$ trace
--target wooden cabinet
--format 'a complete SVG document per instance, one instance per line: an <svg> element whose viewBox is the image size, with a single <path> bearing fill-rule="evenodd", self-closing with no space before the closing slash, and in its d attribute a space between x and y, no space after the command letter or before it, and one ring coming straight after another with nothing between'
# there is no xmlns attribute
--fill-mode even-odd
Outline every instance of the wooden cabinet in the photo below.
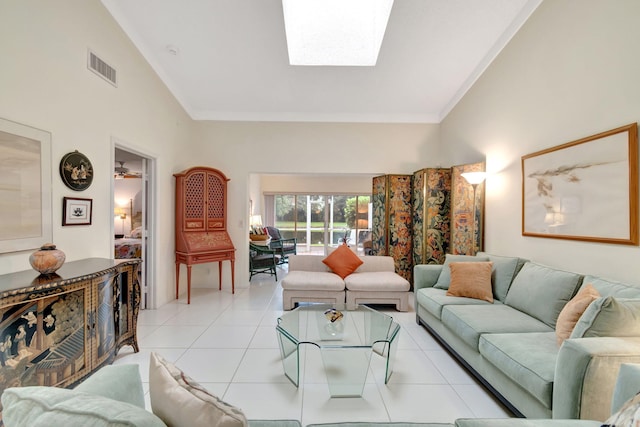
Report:
<svg viewBox="0 0 640 427"><path fill-rule="evenodd" d="M176 179L175 234L176 256L176 300L179 296L179 284L180 264L187 264L187 300L190 304L191 278L191 267L195 264L218 262L219 266L219 289L222 290L222 261L229 260L231 264L232 294L235 289L234 278L235 249L227 231L227 183L229 179L219 170L207 167L194 167L173 175Z"/></svg>
<svg viewBox="0 0 640 427"><path fill-rule="evenodd" d="M115 261L107 259L93 258L66 263L56 274L41 276L32 270L0 276L0 393L7 387L40 385L66 387L73 386L99 367L112 361L120 348L125 345L130 345L138 352L136 329L140 300L140 289L137 277L140 260Z"/></svg>

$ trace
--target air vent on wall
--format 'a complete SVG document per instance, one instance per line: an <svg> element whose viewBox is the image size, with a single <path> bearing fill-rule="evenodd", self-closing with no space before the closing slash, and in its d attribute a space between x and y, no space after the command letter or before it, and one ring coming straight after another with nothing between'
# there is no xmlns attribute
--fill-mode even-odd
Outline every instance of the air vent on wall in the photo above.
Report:
<svg viewBox="0 0 640 427"><path fill-rule="evenodd" d="M117 88L117 80L116 69L112 67L104 61L98 57L95 53L88 49L88 69L90 70L110 83Z"/></svg>

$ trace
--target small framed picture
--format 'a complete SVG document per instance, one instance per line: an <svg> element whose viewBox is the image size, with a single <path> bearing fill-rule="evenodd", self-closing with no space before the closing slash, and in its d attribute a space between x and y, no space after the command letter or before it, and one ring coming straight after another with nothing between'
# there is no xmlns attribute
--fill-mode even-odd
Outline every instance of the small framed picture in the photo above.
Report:
<svg viewBox="0 0 640 427"><path fill-rule="evenodd" d="M64 197L63 200L63 218L62 225L64 226L79 225L91 225L92 219L92 199Z"/></svg>

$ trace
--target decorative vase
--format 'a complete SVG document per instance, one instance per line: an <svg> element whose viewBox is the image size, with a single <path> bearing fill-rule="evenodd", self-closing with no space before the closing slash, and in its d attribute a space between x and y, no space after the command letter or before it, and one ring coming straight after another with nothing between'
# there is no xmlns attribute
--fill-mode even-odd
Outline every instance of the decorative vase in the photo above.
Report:
<svg viewBox="0 0 640 427"><path fill-rule="evenodd" d="M29 260L31 265L34 269L42 274L49 274L53 273L61 267L65 261L66 257L63 251L56 249L56 245L50 243L46 243L37 251L31 254Z"/></svg>

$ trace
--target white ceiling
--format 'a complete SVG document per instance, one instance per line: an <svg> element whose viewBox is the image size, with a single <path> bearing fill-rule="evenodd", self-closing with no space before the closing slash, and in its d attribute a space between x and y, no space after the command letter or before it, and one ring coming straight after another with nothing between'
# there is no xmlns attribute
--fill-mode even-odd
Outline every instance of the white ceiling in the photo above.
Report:
<svg viewBox="0 0 640 427"><path fill-rule="evenodd" d="M543 0L395 0L376 67L307 67L289 66L281 0L100 0L113 16L192 118L204 120L221 120L438 123L444 118ZM168 45L177 48L177 55L170 53Z"/></svg>

